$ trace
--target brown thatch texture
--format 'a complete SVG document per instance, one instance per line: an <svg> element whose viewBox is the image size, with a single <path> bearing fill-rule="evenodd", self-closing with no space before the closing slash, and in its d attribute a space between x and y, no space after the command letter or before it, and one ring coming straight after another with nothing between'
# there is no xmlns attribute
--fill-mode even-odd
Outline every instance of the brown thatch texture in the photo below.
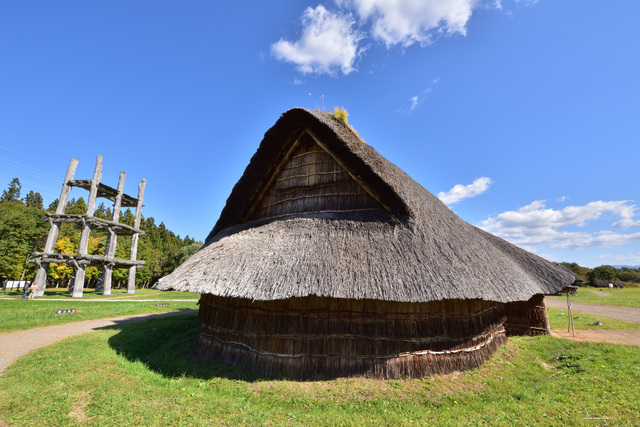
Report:
<svg viewBox="0 0 640 427"><path fill-rule="evenodd" d="M436 374L469 369L479 366L501 345L506 342L504 304L475 300L462 300L422 303L404 303L369 300L348 300L316 297L294 298L278 301L259 301L203 295L199 316L203 326L200 338L200 350L212 360L240 365L257 374L270 376L275 375L293 378L364 376L379 378L418 378Z"/></svg>
<svg viewBox="0 0 640 427"><path fill-rule="evenodd" d="M556 292L580 279L567 269L538 257L463 221L434 196L362 141L343 123L324 112L295 109L287 112L266 134L259 148L229 197L220 218L207 239L204 247L159 284L159 289L173 289L262 301L311 296L408 302L425 302L451 299L464 300L475 299L500 302L527 301L534 295ZM319 144L384 208L373 210L304 208L301 212L263 217L254 213L273 191L273 184L282 171L290 167L290 159L300 141L309 137ZM320 191L310 186L303 191Z"/></svg>
<svg viewBox="0 0 640 427"><path fill-rule="evenodd" d="M518 301L505 304L504 311L506 318L505 328L508 336L523 335L532 336L550 334L550 330L546 308L543 295L535 295L528 301Z"/></svg>

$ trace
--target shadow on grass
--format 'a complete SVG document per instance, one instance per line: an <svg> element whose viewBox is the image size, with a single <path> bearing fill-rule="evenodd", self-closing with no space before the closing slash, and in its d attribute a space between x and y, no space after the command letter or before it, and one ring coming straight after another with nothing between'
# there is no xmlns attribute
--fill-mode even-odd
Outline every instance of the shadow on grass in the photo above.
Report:
<svg viewBox="0 0 640 427"><path fill-rule="evenodd" d="M150 369L165 377L189 377L203 379L217 378L238 379L251 382L261 379L234 366L213 363L198 354L198 344L200 329L200 322L195 311L189 310L190 314L183 314L179 312L161 315L149 315L139 319L148 320L142 322L130 320L119 322L117 326L109 326L121 330L109 340L109 345L116 350L118 354L130 361L143 363Z"/></svg>

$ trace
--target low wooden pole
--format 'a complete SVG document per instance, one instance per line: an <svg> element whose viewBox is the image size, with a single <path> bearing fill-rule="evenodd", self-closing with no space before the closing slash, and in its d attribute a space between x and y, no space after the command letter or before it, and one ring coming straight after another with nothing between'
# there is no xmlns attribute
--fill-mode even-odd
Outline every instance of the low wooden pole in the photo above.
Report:
<svg viewBox="0 0 640 427"><path fill-rule="evenodd" d="M570 292L567 292L567 300L569 316L569 324L568 331L569 333L569 328L571 329L573 333L573 337L576 337L575 333L574 320L573 318L571 305L570 298Z"/></svg>

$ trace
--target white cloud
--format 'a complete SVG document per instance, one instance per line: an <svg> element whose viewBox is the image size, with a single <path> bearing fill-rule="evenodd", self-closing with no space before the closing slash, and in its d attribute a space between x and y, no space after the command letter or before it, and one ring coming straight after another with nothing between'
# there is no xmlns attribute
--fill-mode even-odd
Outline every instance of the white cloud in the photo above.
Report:
<svg viewBox="0 0 640 427"><path fill-rule="evenodd" d="M384 44L388 49L398 45L404 48L416 44L424 47L433 44L438 38L456 35L466 36L468 24L474 10L479 7L487 7L503 10L503 0L334 0L335 6L328 9L321 4L314 8L308 7L301 16L302 26L302 33L299 40L292 42L282 38L271 46L272 53L277 59L293 63L300 72L336 75L339 70L345 75L355 71L355 62L366 49L360 45L365 37ZM536 0L514 0L524 4L535 4Z"/></svg>
<svg viewBox="0 0 640 427"><path fill-rule="evenodd" d="M605 214L611 214L621 219L612 224L612 227L623 227L640 225L640 221L633 219L638 206L630 204L631 201L591 202L583 206L568 206L559 210L547 208L544 200L538 200L515 211L509 211L501 213L480 223L478 227L497 235L515 244L527 247L533 245L547 244L555 248L568 249L581 249L598 246L613 247L620 246L635 241L640 241L640 233L619 233L609 230L604 230L592 233L561 230L560 228L570 226L584 227L588 222L603 218Z"/></svg>
<svg viewBox="0 0 640 427"><path fill-rule="evenodd" d="M430 44L441 35L461 34L466 36L466 26L478 1L474 0L339 0L335 3L355 9L362 22L372 21L371 33L374 38L383 42L388 48L396 45L409 46L415 43L425 46Z"/></svg>
<svg viewBox="0 0 640 427"><path fill-rule="evenodd" d="M640 264L640 253L636 253L638 254L620 255L612 255L602 254L595 257L595 258L602 259L614 259L619 261L628 262L631 264Z"/></svg>
<svg viewBox="0 0 640 427"><path fill-rule="evenodd" d="M419 100L418 96L413 96L411 99L411 103L410 110L413 111L415 109L418 104L418 100Z"/></svg>
<svg viewBox="0 0 640 427"><path fill-rule="evenodd" d="M465 186L460 184L456 185L450 190L447 192L441 192L436 195L444 204L450 205L458 202L464 199L476 196L485 192L492 183L491 179L487 177L476 178L473 183Z"/></svg>
<svg viewBox="0 0 640 427"><path fill-rule="evenodd" d="M431 86L423 90L417 95L413 96L409 99L411 103L408 110L399 107L396 111L398 113L403 113L408 114L412 112L424 101L426 97L435 87L438 82L439 82L440 78L437 78L431 81Z"/></svg>
<svg viewBox="0 0 640 427"><path fill-rule="evenodd" d="M292 42L282 39L271 46L273 55L278 59L294 63L299 71L304 74L311 73L335 75L339 69L345 76L355 70L354 65L359 53L358 45L363 35L353 28L355 21L350 14L336 13L329 11L322 5L318 5L315 9L310 7L305 10L302 17L302 35L298 41Z"/></svg>

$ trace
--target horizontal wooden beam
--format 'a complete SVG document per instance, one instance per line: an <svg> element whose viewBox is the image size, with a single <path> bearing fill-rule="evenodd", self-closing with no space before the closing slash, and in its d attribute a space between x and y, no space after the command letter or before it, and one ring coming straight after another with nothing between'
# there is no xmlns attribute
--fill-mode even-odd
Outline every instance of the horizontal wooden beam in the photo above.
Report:
<svg viewBox="0 0 640 427"><path fill-rule="evenodd" d="M119 259L87 254L83 255L33 252L34 257L28 261L35 264L38 260L45 263L63 263L69 265L73 265L75 260L78 264L89 265L103 265L107 264L125 266L129 267L134 266L140 266L145 265L145 261Z"/></svg>
<svg viewBox="0 0 640 427"><path fill-rule="evenodd" d="M120 235L129 235L134 234L145 235L145 232L140 229L115 221L106 220L101 218L93 217L87 217L86 215L70 214L56 214L46 213L47 219L51 218L52 222L78 223L83 224L83 223L90 224L91 228L101 230L110 229Z"/></svg>
<svg viewBox="0 0 640 427"><path fill-rule="evenodd" d="M97 197L102 197L114 202L118 194L117 190L109 186L99 182L97 192ZM66 185L79 187L84 189L90 191L92 183L92 180L69 180ZM137 205L138 199L123 193L122 198L121 207L136 207Z"/></svg>

